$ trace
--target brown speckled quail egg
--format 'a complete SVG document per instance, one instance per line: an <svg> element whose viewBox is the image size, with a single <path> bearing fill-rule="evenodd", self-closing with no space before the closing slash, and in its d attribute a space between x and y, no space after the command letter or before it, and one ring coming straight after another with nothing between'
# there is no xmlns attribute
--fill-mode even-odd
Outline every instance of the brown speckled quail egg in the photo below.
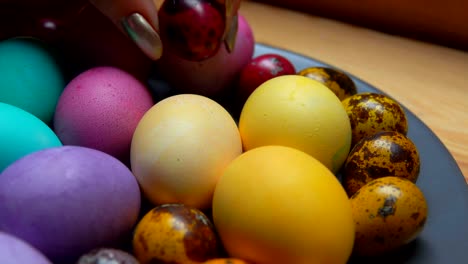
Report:
<svg viewBox="0 0 468 264"><path fill-rule="evenodd" d="M298 75L304 76L315 80L320 82L326 86L335 93L340 100L344 100L344 99L357 93L357 89L355 84L349 76L342 72L332 68L324 67L308 67L298 72Z"/></svg>
<svg viewBox="0 0 468 264"><path fill-rule="evenodd" d="M406 135L408 128L408 122L403 108L394 100L386 95L374 93L360 93L351 96L342 101L342 103L349 117L352 129L352 145L356 144L361 138L372 135L380 131L396 131Z"/></svg>
<svg viewBox="0 0 468 264"><path fill-rule="evenodd" d="M158 263L193 264L201 263L213 258L219 257L220 243L216 235L214 226L206 215L197 209L181 204L164 204L158 206L146 213L137 225L133 235L133 252L138 261L142 264Z"/></svg>
<svg viewBox="0 0 468 264"><path fill-rule="evenodd" d="M418 150L412 141L406 135L393 131L384 131L362 139L351 150L344 165L344 173L343 184L349 196L351 196L363 186L372 180L386 176L393 176L405 178L415 183L419 175L420 167L420 160Z"/></svg>
<svg viewBox="0 0 468 264"><path fill-rule="evenodd" d="M428 212L427 204L423 193L415 184L408 180L397 177L384 177L372 181L367 184L350 198L354 222L355 220L356 233L353 254L363 256L373 256L387 253L413 241L421 232L424 228Z"/></svg>

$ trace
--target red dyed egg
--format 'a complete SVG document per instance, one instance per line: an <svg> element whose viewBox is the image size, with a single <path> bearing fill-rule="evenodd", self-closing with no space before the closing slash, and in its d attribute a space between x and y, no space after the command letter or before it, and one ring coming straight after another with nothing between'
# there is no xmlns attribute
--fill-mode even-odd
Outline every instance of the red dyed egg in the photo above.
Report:
<svg viewBox="0 0 468 264"><path fill-rule="evenodd" d="M275 77L283 75L295 74L296 72L295 68L291 62L283 56L276 54L264 54L252 59L248 65L244 67L240 75L238 87L238 92L239 98L242 104L243 104L253 91L260 85L264 82Z"/></svg>
<svg viewBox="0 0 468 264"><path fill-rule="evenodd" d="M223 42L223 36L225 28L225 22L224 15L214 5L207 1L182 0L184 1L165 1L159 11L160 32L164 47L184 59L195 61L201 61L215 55Z"/></svg>

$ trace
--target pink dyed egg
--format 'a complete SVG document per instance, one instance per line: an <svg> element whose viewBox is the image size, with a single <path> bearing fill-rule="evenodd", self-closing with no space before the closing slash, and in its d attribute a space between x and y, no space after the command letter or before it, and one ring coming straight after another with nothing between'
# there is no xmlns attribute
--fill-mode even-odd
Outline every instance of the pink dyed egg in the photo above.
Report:
<svg viewBox="0 0 468 264"><path fill-rule="evenodd" d="M75 77L66 87L59 99L54 118L54 130L64 145L76 145L96 149L109 154L125 162L129 159L130 146L133 133L139 121L147 110L154 105L151 94L145 85L126 72L115 67L97 67L88 70Z"/></svg>
<svg viewBox="0 0 468 264"><path fill-rule="evenodd" d="M251 27L243 16L238 14L238 28L236 44L232 53L228 52L224 44L220 48L216 54L208 59L201 61L192 61L181 58L174 53L169 52L165 52L162 57L157 63L158 69L162 74L170 86L182 92L189 93L193 93L208 96L213 96L218 95L230 88L240 73L243 67L249 63L252 58L254 50L254 37Z"/></svg>

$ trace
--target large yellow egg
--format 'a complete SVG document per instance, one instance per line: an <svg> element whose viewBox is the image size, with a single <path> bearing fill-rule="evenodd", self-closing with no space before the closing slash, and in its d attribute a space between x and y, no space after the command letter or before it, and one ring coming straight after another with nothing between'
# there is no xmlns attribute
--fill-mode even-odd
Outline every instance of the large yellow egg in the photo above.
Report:
<svg viewBox="0 0 468 264"><path fill-rule="evenodd" d="M297 75L285 75L268 80L258 87L247 100L240 115L239 126L244 148L248 150L261 146L270 145L282 145L299 149L313 156L334 172L337 172L344 162L350 149L351 141L351 128L349 119L339 99L331 90L321 83L306 77Z"/></svg>
<svg viewBox="0 0 468 264"><path fill-rule="evenodd" d="M131 168L138 181L145 196L154 204L177 203L182 203L199 209L208 208L211 204L212 195L217 181L225 167L235 158L242 153L242 145L239 132L236 123L227 111L220 105L214 101L204 96L188 94L182 94L167 98L159 102L146 112L138 124L133 136L131 147Z"/></svg>
<svg viewBox="0 0 468 264"><path fill-rule="evenodd" d="M247 151L234 160L226 169L217 184L213 198L213 222L230 257L242 259L250 263L264 264L275 263L291 263L300 264L323 263L345 264L352 252L355 231L350 202L344 189L334 174L312 156L293 148L281 146L264 146Z"/></svg>

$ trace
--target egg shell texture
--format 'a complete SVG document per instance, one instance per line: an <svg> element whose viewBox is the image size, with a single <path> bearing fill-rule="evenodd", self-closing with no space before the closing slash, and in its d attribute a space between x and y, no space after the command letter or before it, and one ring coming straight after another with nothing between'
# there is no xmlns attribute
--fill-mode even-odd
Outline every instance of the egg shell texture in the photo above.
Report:
<svg viewBox="0 0 468 264"><path fill-rule="evenodd" d="M421 191L415 184L408 180L396 177L384 177L368 183L350 199L353 213L353 218L356 225L356 235L354 249L354 253L360 255L378 255L398 248L414 240L424 228L428 213L428 208L424 195Z"/></svg>
<svg viewBox="0 0 468 264"><path fill-rule="evenodd" d="M105 246L112 246L129 233L136 222L140 207L140 191L136 180L128 168L122 163L111 156L99 151L87 148L75 146L64 146L35 152L19 160L7 168L0 176L0 229L22 238L33 246L37 248L53 261L59 263L76 260L79 256L95 248Z"/></svg>
<svg viewBox="0 0 468 264"><path fill-rule="evenodd" d="M6 233L0 231L0 263L5 264L52 264L43 254L26 242L16 237Z"/></svg>
<svg viewBox="0 0 468 264"><path fill-rule="evenodd" d="M275 263L345 263L351 253L355 234L349 199L337 178L319 161L307 154L294 148L279 146L263 146L245 152L233 161L224 171L216 187L213 199L213 221L229 256L245 260L250 263L264 264Z"/></svg>
<svg viewBox="0 0 468 264"><path fill-rule="evenodd" d="M134 232L133 247L135 254L141 263L184 263L191 264L200 263L204 261L218 256L218 241L214 227L208 218L199 210L185 206L181 204L166 204L155 208L146 214L138 224Z"/></svg>
<svg viewBox="0 0 468 264"><path fill-rule="evenodd" d="M14 106L0 102L0 147L1 151L0 160L0 173L9 165L28 154L40 150L52 147L58 147L63 145L52 129L39 118L24 110Z"/></svg>
<svg viewBox="0 0 468 264"><path fill-rule="evenodd" d="M353 135L352 140L352 144L354 145L361 139L368 136L371 136L378 132L385 131L396 131L406 135L408 128L408 124L405 112L401 106L394 100L382 94L372 93L360 93L349 97L342 101L350 120Z"/></svg>
<svg viewBox="0 0 468 264"><path fill-rule="evenodd" d="M412 141L407 137L400 133L391 131L377 133L373 136L363 138L350 152L344 166L344 186L350 196L364 185L369 182L380 177L391 176L403 177L413 182L417 181L420 169L420 160L418 150Z"/></svg>
<svg viewBox="0 0 468 264"><path fill-rule="evenodd" d="M65 145L77 145L96 149L107 153L123 161L128 160L132 135L139 121L146 111L154 105L153 100L149 91L143 84L125 71L112 67L97 67L88 70L77 76L68 84L60 98L57 107L54 122L54 130Z"/></svg>
<svg viewBox="0 0 468 264"><path fill-rule="evenodd" d="M242 145L240 135L235 121L223 107L214 101L204 96L189 94L182 94L167 98L159 102L146 113L139 123L133 137L131 148L131 164L132 170L139 182L145 196L154 204L175 203L183 203L198 208L207 208L211 206L211 198L215 185L223 170L233 159L242 153Z"/></svg>
<svg viewBox="0 0 468 264"><path fill-rule="evenodd" d="M348 117L340 101L333 92L321 83L306 77L297 75L285 75L275 77L261 84L248 98L242 110L239 121L239 127L245 151L258 147L268 145L281 145L296 148L305 152L317 159L335 173L340 169L345 161L350 149L351 137L351 128Z"/></svg>

